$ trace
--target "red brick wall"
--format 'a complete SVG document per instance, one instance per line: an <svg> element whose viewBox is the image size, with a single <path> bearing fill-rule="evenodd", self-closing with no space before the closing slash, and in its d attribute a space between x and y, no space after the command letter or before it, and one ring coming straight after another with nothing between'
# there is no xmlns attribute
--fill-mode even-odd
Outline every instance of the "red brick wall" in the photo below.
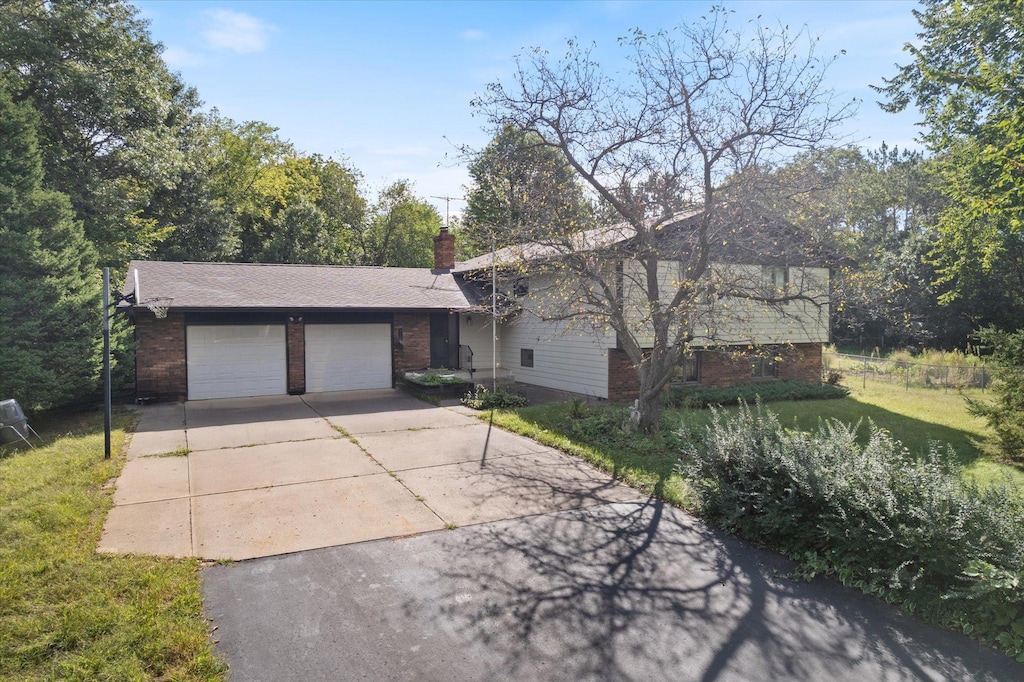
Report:
<svg viewBox="0 0 1024 682"><path fill-rule="evenodd" d="M421 313L395 313L392 332L393 374L397 377L408 371L420 370L428 368L430 364L430 315L428 311ZM401 349L399 342L399 335L400 329L403 342Z"/></svg>
<svg viewBox="0 0 1024 682"><path fill-rule="evenodd" d="M743 354L717 351L701 351L701 368L700 387L727 387L752 382L750 359ZM820 381L822 370L822 349L820 344L797 344L791 347L782 347L777 351L780 358L778 378L784 380L794 380L814 383ZM639 385L635 369L624 351L610 348L608 357L609 369L609 399L614 401L631 400L636 398L639 392Z"/></svg>
<svg viewBox="0 0 1024 682"><path fill-rule="evenodd" d="M449 270L453 268L455 263L455 236L442 227L441 233L433 237L434 253L434 269L445 270Z"/></svg>
<svg viewBox="0 0 1024 682"><path fill-rule="evenodd" d="M304 338L305 326L301 312L294 312L289 315L286 336L288 369L287 388L289 394L296 395L305 393L305 353Z"/></svg>
<svg viewBox="0 0 1024 682"><path fill-rule="evenodd" d="M136 395L141 398L154 398L164 400L176 400L184 398L187 392L184 313L171 311L166 319L158 320L150 311L138 310L136 314L135 328L136 348Z"/></svg>
<svg viewBox="0 0 1024 682"><path fill-rule="evenodd" d="M712 387L725 387L752 382L750 360L745 354L710 351L702 352L701 386ZM797 344L776 349L777 357L782 358L778 365L778 379L783 380L793 380L809 382L820 382L822 367L821 344Z"/></svg>
<svg viewBox="0 0 1024 682"><path fill-rule="evenodd" d="M786 347L781 350L780 355L783 359L779 366L779 378L813 383L821 381L822 373L822 344L796 344L792 348Z"/></svg>
<svg viewBox="0 0 1024 682"><path fill-rule="evenodd" d="M732 386L751 382L751 364L749 359L743 355L731 353L727 351L720 352L713 350L701 352L701 363L700 386L716 388Z"/></svg>
<svg viewBox="0 0 1024 682"><path fill-rule="evenodd" d="M623 350L613 348L608 350L608 382L609 400L615 401L634 400L639 394L639 381L636 370L632 362Z"/></svg>

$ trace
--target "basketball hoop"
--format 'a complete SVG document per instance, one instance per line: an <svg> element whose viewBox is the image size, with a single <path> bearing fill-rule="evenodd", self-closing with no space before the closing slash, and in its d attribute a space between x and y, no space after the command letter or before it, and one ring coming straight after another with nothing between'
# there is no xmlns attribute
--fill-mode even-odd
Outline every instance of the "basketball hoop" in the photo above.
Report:
<svg viewBox="0 0 1024 682"><path fill-rule="evenodd" d="M157 297L143 303L143 305L153 312L157 319L164 319L167 317L168 309L173 299L172 297Z"/></svg>

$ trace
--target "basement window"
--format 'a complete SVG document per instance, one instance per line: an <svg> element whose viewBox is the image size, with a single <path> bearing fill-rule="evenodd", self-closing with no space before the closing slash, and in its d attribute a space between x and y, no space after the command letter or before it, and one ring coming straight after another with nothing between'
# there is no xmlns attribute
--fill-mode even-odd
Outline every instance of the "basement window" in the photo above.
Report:
<svg viewBox="0 0 1024 682"><path fill-rule="evenodd" d="M680 383L692 384L699 383L700 377L701 354L696 352L692 354L685 356L678 370L676 381Z"/></svg>
<svg viewBox="0 0 1024 682"><path fill-rule="evenodd" d="M522 348L521 351L521 361L520 363L522 367L534 367L534 350L530 349Z"/></svg>
<svg viewBox="0 0 1024 682"><path fill-rule="evenodd" d="M762 357L760 358L754 358L751 365L752 371L751 375L753 379L770 379L777 378L779 371L778 363L773 357Z"/></svg>

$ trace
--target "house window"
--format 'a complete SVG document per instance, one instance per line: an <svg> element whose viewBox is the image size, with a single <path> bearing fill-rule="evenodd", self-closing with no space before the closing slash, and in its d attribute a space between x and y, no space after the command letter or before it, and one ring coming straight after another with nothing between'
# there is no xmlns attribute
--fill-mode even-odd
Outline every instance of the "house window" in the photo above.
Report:
<svg viewBox="0 0 1024 682"><path fill-rule="evenodd" d="M677 371L676 381L679 383L699 383L701 371L701 354L698 352L685 356Z"/></svg>
<svg viewBox="0 0 1024 682"><path fill-rule="evenodd" d="M523 348L521 351L521 361L520 363L522 367L534 367L534 353L533 349L529 349Z"/></svg>
<svg viewBox="0 0 1024 682"><path fill-rule="evenodd" d="M762 271L763 279L770 288L769 295L773 297L780 297L788 294L789 276L789 269L784 266L763 266Z"/></svg>
<svg viewBox="0 0 1024 682"><path fill-rule="evenodd" d="M525 277L521 277L516 279L513 285L513 296L518 299L526 297L529 293L529 280Z"/></svg>
<svg viewBox="0 0 1024 682"><path fill-rule="evenodd" d="M760 357L753 359L751 364L752 370L752 379L769 379L778 377L778 363L774 357Z"/></svg>

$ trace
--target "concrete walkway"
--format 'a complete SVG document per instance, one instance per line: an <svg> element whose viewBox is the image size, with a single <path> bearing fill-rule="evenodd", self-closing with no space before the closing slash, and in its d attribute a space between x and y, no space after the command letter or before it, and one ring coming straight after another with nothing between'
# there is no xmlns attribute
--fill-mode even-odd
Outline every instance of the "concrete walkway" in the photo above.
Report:
<svg viewBox="0 0 1024 682"><path fill-rule="evenodd" d="M596 504L640 499L638 493L583 463L528 439L492 428L463 407L437 408L393 390L189 402L145 407L127 450L127 461L115 488L115 506L109 513L98 550L105 552L201 557L208 559L248 559L590 506Z"/></svg>

